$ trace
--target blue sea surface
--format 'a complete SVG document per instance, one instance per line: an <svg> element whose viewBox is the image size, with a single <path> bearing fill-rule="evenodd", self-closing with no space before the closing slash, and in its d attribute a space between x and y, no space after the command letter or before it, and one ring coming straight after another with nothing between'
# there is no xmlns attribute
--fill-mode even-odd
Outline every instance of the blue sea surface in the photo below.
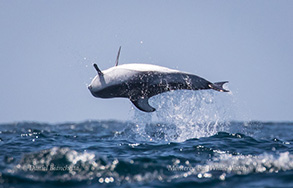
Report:
<svg viewBox="0 0 293 188"><path fill-rule="evenodd" d="M191 96L186 103L197 103L196 107L192 108L184 103L186 96L181 98L172 97L164 101L161 97L154 100L162 100L156 114L144 113L134 109L129 121L115 121L107 120L101 121L91 120L83 122L75 122L51 124L36 122L21 122L0 124L0 187L120 187L277 187L293 187L293 122L244 122L228 121L230 113L215 105L214 97L206 97L201 96L199 101L197 96Z"/></svg>
<svg viewBox="0 0 293 188"><path fill-rule="evenodd" d="M144 133L139 135L137 125L130 122L108 121L89 121L81 123L49 124L26 122L0 125L0 186L25 187L42 187L65 186L82 187L86 186L93 187L99 186L148 187L177 187L181 186L220 187L293 187L293 141L292 137L293 123L230 122L229 127L241 127L250 133L240 133L218 132L212 136L188 139L184 141L176 142L177 135L175 127L166 128L161 124L148 124ZM174 141L165 141L168 136L173 137ZM247 136L253 132L255 135ZM170 135L166 135L168 131Z"/></svg>

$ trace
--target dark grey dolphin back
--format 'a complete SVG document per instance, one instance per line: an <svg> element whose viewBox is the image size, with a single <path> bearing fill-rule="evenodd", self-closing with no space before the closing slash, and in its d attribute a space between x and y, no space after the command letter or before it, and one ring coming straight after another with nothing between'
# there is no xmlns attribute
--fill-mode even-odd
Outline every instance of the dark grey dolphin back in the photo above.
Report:
<svg viewBox="0 0 293 188"><path fill-rule="evenodd" d="M178 72L169 73L153 72L146 72L142 73L139 73L129 80L127 84L129 89L129 97L132 103L139 109L146 112L152 112L156 109L149 105L148 99L153 96L157 95L164 92L175 90L183 90L181 89L190 90L197 90L210 89L221 90L222 83L217 83L216 85L200 77L195 75Z"/></svg>

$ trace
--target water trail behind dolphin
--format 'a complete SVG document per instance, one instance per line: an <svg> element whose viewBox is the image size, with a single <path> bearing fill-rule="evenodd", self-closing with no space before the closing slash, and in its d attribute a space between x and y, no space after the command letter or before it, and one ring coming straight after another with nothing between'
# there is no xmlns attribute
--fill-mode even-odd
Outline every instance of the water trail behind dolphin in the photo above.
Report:
<svg viewBox="0 0 293 188"><path fill-rule="evenodd" d="M150 99L150 104L158 110L152 113L146 113L138 111L137 109L133 109L133 116L132 120L136 125L135 129L142 139L151 140L151 141L156 140L182 142L188 139L195 138L205 137L213 135L220 131L228 131L229 127L229 122L235 117L233 99L232 93L225 94L207 90L198 91L196 92L184 90L180 90L178 91L172 91L155 96Z"/></svg>

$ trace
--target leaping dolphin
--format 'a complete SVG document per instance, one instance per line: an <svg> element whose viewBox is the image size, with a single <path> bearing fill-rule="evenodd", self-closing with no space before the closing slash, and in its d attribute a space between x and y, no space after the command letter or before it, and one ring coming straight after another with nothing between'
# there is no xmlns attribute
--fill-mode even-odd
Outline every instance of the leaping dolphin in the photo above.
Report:
<svg viewBox="0 0 293 188"><path fill-rule="evenodd" d="M121 48L120 46L117 56L115 66L106 70L101 71L95 63L94 66L98 74L97 74L88 87L93 96L101 98L113 98L118 97L129 98L132 103L139 109L145 112L154 112L156 109L151 106L148 101L151 97L167 91L178 90L198 90L211 89L222 92L230 92L222 87L228 81L212 83L201 77L192 74L155 65L147 64L130 64L118 65L118 62Z"/></svg>

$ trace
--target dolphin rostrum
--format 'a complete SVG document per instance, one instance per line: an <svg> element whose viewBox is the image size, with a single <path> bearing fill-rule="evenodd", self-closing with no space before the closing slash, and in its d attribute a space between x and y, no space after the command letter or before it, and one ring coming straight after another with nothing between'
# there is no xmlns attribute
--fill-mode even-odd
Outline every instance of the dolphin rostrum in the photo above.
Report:
<svg viewBox="0 0 293 188"><path fill-rule="evenodd" d="M115 66L106 70L101 71L95 63L94 67L98 73L88 87L93 96L101 98L113 98L118 97L129 98L132 103L139 109L145 112L152 112L156 109L149 105L148 101L150 97L157 95L164 92L175 90L200 90L211 89L222 92L229 92L223 88L223 85L229 81L212 83L201 77L192 74L155 65L147 64L130 64L118 65L118 62L121 48L120 46L117 56Z"/></svg>

